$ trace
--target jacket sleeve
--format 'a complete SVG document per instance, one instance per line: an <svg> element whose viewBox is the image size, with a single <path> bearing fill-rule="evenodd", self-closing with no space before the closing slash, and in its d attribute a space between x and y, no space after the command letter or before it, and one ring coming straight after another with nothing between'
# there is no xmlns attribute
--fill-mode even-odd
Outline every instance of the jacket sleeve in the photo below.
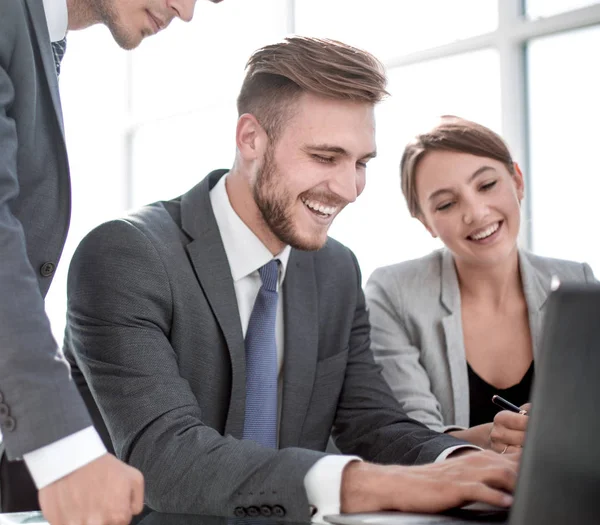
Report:
<svg viewBox="0 0 600 525"><path fill-rule="evenodd" d="M26 453L46 445L91 425L84 406L70 378L68 365L62 357L52 336L49 322L45 313L43 299L34 270L29 262L23 228L11 211L11 206L19 194L19 175L17 171L18 138L16 122L10 112L16 91L10 76L11 62L19 57L14 55L15 32L18 27L14 18L25 16L22 2L0 2L0 398L1 410L0 422L9 459L21 458Z"/></svg>
<svg viewBox="0 0 600 525"><path fill-rule="evenodd" d="M376 361L382 366L382 373L392 390L395 397L409 416L421 422L431 429L442 432L462 428L454 425L448 426L444 423L440 405L438 400L431 390L431 380L426 370L421 363L421 349L413 343L406 325L406 318L401 299L403 292L397 288L396 281L384 267L374 271L366 284L365 291L371 325L372 347Z"/></svg>
<svg viewBox="0 0 600 525"><path fill-rule="evenodd" d="M337 413L334 434L337 446L345 453L356 454L367 460L379 463L419 464L433 462L446 448L466 444L450 436L438 433L411 418L398 402L381 373L381 366L375 363L371 348L369 315L365 306L365 299L360 285L361 281L358 266L354 258L357 292L357 301L351 337L347 370ZM426 388L421 397L428 397Z"/></svg>

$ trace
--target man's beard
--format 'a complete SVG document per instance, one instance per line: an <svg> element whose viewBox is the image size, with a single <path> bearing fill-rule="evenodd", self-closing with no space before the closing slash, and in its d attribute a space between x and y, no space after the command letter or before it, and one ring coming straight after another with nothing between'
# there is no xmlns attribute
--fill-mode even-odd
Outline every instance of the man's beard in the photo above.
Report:
<svg viewBox="0 0 600 525"><path fill-rule="evenodd" d="M270 144L265 154L263 165L259 168L253 191L254 199L266 224L275 236L283 243L299 250L312 251L320 249L323 244L319 239L302 239L299 235L293 222L292 209L294 200L289 193L278 184L282 178L274 159L274 149Z"/></svg>
<svg viewBox="0 0 600 525"><path fill-rule="evenodd" d="M101 20L102 24L108 28L114 40L122 49L129 50L136 48L142 39L132 38L127 29L121 22L118 17L113 0L94 0L97 13Z"/></svg>

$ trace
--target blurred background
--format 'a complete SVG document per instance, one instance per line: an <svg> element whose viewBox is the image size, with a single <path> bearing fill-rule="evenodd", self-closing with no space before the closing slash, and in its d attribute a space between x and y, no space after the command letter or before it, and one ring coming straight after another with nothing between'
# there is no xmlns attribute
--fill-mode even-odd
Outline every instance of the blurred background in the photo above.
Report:
<svg viewBox="0 0 600 525"><path fill-rule="evenodd" d="M213 169L230 167L234 157L235 101L244 73L245 61L255 49L292 33L334 38L375 53L388 68L390 97L377 110L378 157L369 163L366 192L337 218L329 233L356 252L365 281L376 267L424 255L439 245L406 210L399 184L399 158L406 142L441 114L454 114L482 123L503 135L526 176L526 198L523 211L522 246L542 255L588 262L600 276L600 247L595 229L600 223L600 2L581 0L225 0L218 5L198 0L194 20L187 25L177 20L166 31L145 41L137 50L127 53L116 46L107 30L101 26L70 33L60 81L73 189L72 221L68 240L46 304L56 338L62 342L66 307L66 276L71 255L82 237L96 225L146 203L173 198L188 190Z"/></svg>

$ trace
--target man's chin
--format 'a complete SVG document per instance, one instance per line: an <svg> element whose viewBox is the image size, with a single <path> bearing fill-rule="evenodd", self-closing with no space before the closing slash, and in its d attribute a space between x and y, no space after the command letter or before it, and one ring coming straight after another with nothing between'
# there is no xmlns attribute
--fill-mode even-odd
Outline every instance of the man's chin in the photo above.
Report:
<svg viewBox="0 0 600 525"><path fill-rule="evenodd" d="M112 34L114 40L121 49L129 51L134 49L138 47L141 43L143 39L153 34L150 32L143 32L134 35L130 34L126 34L120 31L119 32L113 31Z"/></svg>
<svg viewBox="0 0 600 525"><path fill-rule="evenodd" d="M298 237L294 238L292 242L288 242L289 245L296 249L304 251L317 251L321 249L325 245L327 240L327 235L320 237L302 238Z"/></svg>

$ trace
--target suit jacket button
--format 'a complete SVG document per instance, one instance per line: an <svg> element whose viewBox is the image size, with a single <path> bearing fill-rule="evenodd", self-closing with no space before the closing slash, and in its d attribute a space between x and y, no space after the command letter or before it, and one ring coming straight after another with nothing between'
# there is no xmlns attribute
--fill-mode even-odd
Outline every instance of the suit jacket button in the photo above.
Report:
<svg viewBox="0 0 600 525"><path fill-rule="evenodd" d="M234 510L234 515L241 518L246 516L246 512L244 508L242 507L236 507Z"/></svg>
<svg viewBox="0 0 600 525"><path fill-rule="evenodd" d="M272 512L275 517L279 517L280 518L285 516L286 514L285 508L279 505L276 505L272 507Z"/></svg>
<svg viewBox="0 0 600 525"><path fill-rule="evenodd" d="M4 403L0 403L0 417L4 417L8 416L10 411L8 406L5 404Z"/></svg>
<svg viewBox="0 0 600 525"><path fill-rule="evenodd" d="M15 429L16 425L16 422L14 418L9 416L5 420L2 426L3 430L6 431L11 432Z"/></svg>
<svg viewBox="0 0 600 525"><path fill-rule="evenodd" d="M52 276L55 270L55 264L51 262L46 262L41 266L40 270L40 274L44 277L47 277Z"/></svg>
<svg viewBox="0 0 600 525"><path fill-rule="evenodd" d="M262 505L260 508L260 512L263 517L268 517L272 516L272 508L268 505Z"/></svg>
<svg viewBox="0 0 600 525"><path fill-rule="evenodd" d="M247 516L250 517L257 517L261 515L260 510L258 507L254 506L251 506L247 508Z"/></svg>

